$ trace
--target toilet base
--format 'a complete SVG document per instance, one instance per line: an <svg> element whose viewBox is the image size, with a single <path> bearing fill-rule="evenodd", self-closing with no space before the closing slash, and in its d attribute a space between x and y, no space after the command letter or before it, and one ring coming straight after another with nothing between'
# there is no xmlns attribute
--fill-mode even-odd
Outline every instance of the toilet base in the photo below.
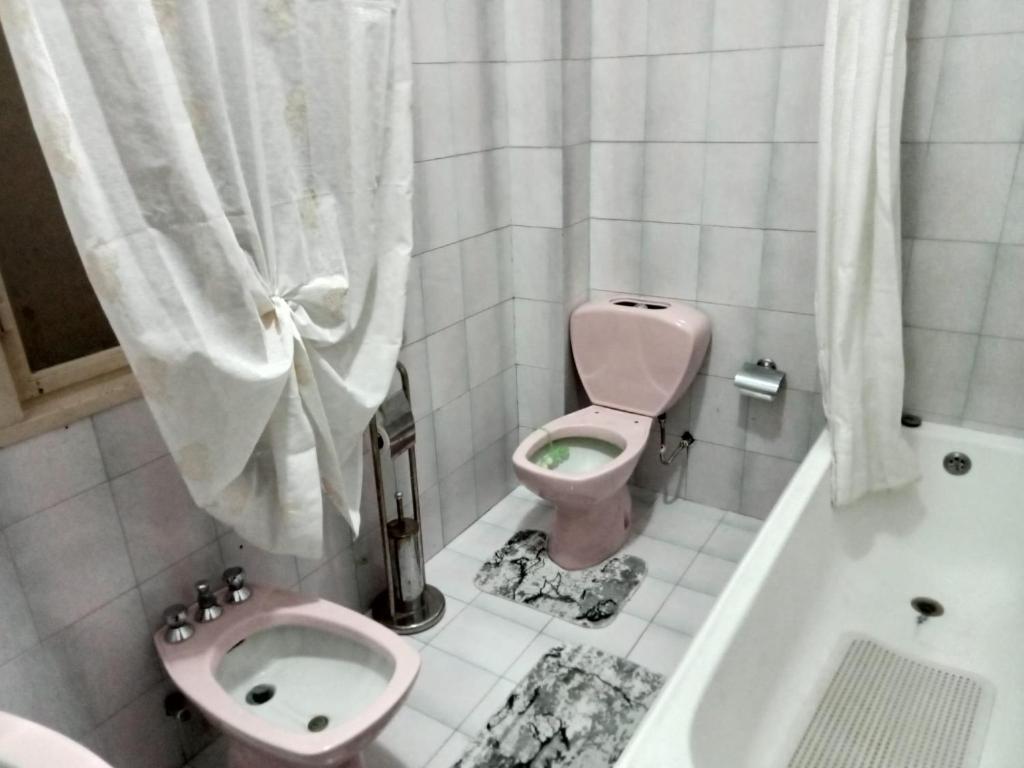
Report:
<svg viewBox="0 0 1024 768"><path fill-rule="evenodd" d="M228 768L301 768L307 764L286 760L256 749L240 741L229 738L228 759ZM359 754L340 762L329 764L324 764L324 768L366 768Z"/></svg>
<svg viewBox="0 0 1024 768"><path fill-rule="evenodd" d="M568 570L578 570L596 565L617 552L627 540L631 523L632 500L625 485L608 498L595 504L577 506L573 505L557 505L549 537L548 554L557 565Z"/></svg>

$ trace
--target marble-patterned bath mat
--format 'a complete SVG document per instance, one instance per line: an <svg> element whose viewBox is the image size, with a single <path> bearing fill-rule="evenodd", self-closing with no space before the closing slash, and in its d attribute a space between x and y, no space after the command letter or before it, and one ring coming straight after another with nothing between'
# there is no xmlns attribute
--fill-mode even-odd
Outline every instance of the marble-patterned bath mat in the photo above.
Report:
<svg viewBox="0 0 1024 768"><path fill-rule="evenodd" d="M545 654L508 697L503 707L493 715L454 768L610 768L619 756L662 684L662 676L625 659L585 646L557 646Z"/></svg>
<svg viewBox="0 0 1024 768"><path fill-rule="evenodd" d="M483 591L523 604L586 627L599 627L611 622L637 588L646 572L646 563L640 558L630 555L617 555L596 566L576 571L566 571L552 561L547 553L547 534L536 530L523 530L516 533L482 566L475 579L476 586Z"/></svg>

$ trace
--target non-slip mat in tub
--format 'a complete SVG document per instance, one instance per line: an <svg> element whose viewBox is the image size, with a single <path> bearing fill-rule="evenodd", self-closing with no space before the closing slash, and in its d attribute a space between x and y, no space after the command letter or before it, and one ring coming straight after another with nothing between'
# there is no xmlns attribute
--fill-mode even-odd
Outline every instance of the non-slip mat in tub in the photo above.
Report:
<svg viewBox="0 0 1024 768"><path fill-rule="evenodd" d="M853 637L790 762L788 768L832 768L840 764L846 768L970 768L977 765L988 716L991 693L987 684L967 674L918 661L887 649L870 639Z"/></svg>
<svg viewBox="0 0 1024 768"><path fill-rule="evenodd" d="M569 645L556 647L547 652L509 695L503 707L494 714L454 768L611 768L649 707L663 682L662 676L625 659L589 647Z"/></svg>
<svg viewBox="0 0 1024 768"><path fill-rule="evenodd" d="M576 571L566 571L552 561L547 553L547 534L536 530L523 530L516 533L482 566L475 579L475 585L481 590L534 608L585 627L599 627L609 623L637 589L646 572L646 564L641 558L630 555L617 555L596 566Z"/></svg>

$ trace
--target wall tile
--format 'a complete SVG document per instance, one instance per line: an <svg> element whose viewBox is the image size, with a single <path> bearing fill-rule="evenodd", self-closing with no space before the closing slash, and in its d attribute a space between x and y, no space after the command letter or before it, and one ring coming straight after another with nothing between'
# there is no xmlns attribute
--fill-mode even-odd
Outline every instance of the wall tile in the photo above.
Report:
<svg viewBox="0 0 1024 768"><path fill-rule="evenodd" d="M468 317L513 297L513 263L512 236L509 227L460 242L462 277L462 300L464 312Z"/></svg>
<svg viewBox="0 0 1024 768"><path fill-rule="evenodd" d="M959 416L963 411L967 396L967 391L976 349L978 344L978 336L913 328L904 328L904 348L906 371L904 403L907 410L947 416Z"/></svg>
<svg viewBox="0 0 1024 768"><path fill-rule="evenodd" d="M756 321L756 310L749 308L705 303L701 303L697 306L710 317L712 326L712 341L702 371L712 375L730 379L741 369L743 363L754 360Z"/></svg>
<svg viewBox="0 0 1024 768"><path fill-rule="evenodd" d="M761 265L761 281L759 306L767 309L810 314L814 312L814 299L817 249L816 233L766 230L764 241L764 248Z"/></svg>
<svg viewBox="0 0 1024 768"><path fill-rule="evenodd" d="M781 43L785 46L821 45L824 41L825 27L825 19L827 11L827 4L817 0L787 0L785 11ZM941 2L944 0L926 0L930 2Z"/></svg>
<svg viewBox="0 0 1024 768"><path fill-rule="evenodd" d="M454 61L478 62L483 61L502 61L505 57L505 37L503 29L503 8L504 4L502 0L447 0L447 29L450 59Z"/></svg>
<svg viewBox="0 0 1024 768"><path fill-rule="evenodd" d="M957 0L953 5L949 28L950 34L975 34L1024 31L1024 8L1015 0Z"/></svg>
<svg viewBox="0 0 1024 768"><path fill-rule="evenodd" d="M643 218L650 221L685 223L699 223L701 214L705 155L705 145L681 143L651 143L646 145L643 196Z"/></svg>
<svg viewBox="0 0 1024 768"><path fill-rule="evenodd" d="M935 113L931 136L932 141L1000 141L1019 142L1024 131L1024 62L1024 34L949 37L945 43L944 62L936 100Z"/></svg>
<svg viewBox="0 0 1024 768"><path fill-rule="evenodd" d="M777 363L779 370L785 371L787 387L817 392L820 388L818 373L814 316L762 310L758 313L755 357L770 357Z"/></svg>
<svg viewBox="0 0 1024 768"><path fill-rule="evenodd" d="M6 534L40 636L44 638L79 619L134 585L135 581L121 529L109 487L104 484L9 527Z"/></svg>
<svg viewBox="0 0 1024 768"><path fill-rule="evenodd" d="M741 449L745 447L749 399L741 396L731 379L703 375L699 375L692 386L690 399L691 427L698 440Z"/></svg>
<svg viewBox="0 0 1024 768"><path fill-rule="evenodd" d="M561 138L563 145L573 145L590 141L591 109L591 63L588 59L580 61L565 61L561 62L562 78L562 107L561 111L563 134Z"/></svg>
<svg viewBox="0 0 1024 768"><path fill-rule="evenodd" d="M1016 172L1009 201L1006 212L1002 238L1002 242L1024 244L1024 162L1021 158L1024 153L1019 149L1016 167Z"/></svg>
<svg viewBox="0 0 1024 768"><path fill-rule="evenodd" d="M563 380L559 372L527 366L517 366L516 370L518 397L519 422L521 427L532 428L540 427L563 414L562 395Z"/></svg>
<svg viewBox="0 0 1024 768"><path fill-rule="evenodd" d="M653 54L681 53L710 50L711 42L711 29L714 3L710 0L649 0L649 22L647 52Z"/></svg>
<svg viewBox="0 0 1024 768"><path fill-rule="evenodd" d="M944 35L948 28L951 12L952 0L910 0L907 36L911 39L918 38L936 37Z"/></svg>
<svg viewBox="0 0 1024 768"><path fill-rule="evenodd" d="M415 62L440 62L449 61L447 28L445 8L446 0L416 0L410 4L411 22L411 37L412 57Z"/></svg>
<svg viewBox="0 0 1024 768"><path fill-rule="evenodd" d="M248 543L236 531L230 531L219 538L223 562L229 565L238 565L244 568L250 581L290 589L295 587L299 580L297 564L294 557L266 552Z"/></svg>
<svg viewBox="0 0 1024 768"><path fill-rule="evenodd" d="M476 489L477 517L488 510L508 494L516 486L512 469L511 454L504 439L499 439L476 454L473 461Z"/></svg>
<svg viewBox="0 0 1024 768"><path fill-rule="evenodd" d="M746 437L746 450L755 452L800 461L808 451L814 403L816 395L787 387L772 403L750 398Z"/></svg>
<svg viewBox="0 0 1024 768"><path fill-rule="evenodd" d="M515 354L513 327L513 302L508 301L469 318L466 323L466 340L468 344L468 386L475 387L514 364ZM447 378L457 379L460 383L465 373L464 367L461 371L449 371L443 374ZM457 387L448 383L448 389L453 392Z"/></svg>
<svg viewBox="0 0 1024 768"><path fill-rule="evenodd" d="M561 304L523 299L515 299L515 310L516 363L544 368L556 369L562 365L565 340L568 329L563 321L563 312Z"/></svg>
<svg viewBox="0 0 1024 768"><path fill-rule="evenodd" d="M688 458L686 497L692 501L734 511L740 509L740 496L744 451L704 441L699 441L691 447Z"/></svg>
<svg viewBox="0 0 1024 768"><path fill-rule="evenodd" d="M696 298L700 241L700 227L695 225L667 224L647 222L643 224L643 241L640 270L640 292L649 295L692 300Z"/></svg>
<svg viewBox="0 0 1024 768"><path fill-rule="evenodd" d="M714 227L701 227L700 262L697 297L700 301L741 306L757 306L764 235L763 230L753 229Z"/></svg>
<svg viewBox="0 0 1024 768"><path fill-rule="evenodd" d="M713 27L713 49L718 50L727 50L751 48L764 48L776 46L780 43L785 9L785 0L716 0Z"/></svg>
<svg viewBox="0 0 1024 768"><path fill-rule="evenodd" d="M907 234L936 239L952 239L996 242L999 238L1009 193L1018 146L1008 144L930 144L928 150L921 187L912 188L917 194L916 215Z"/></svg>
<svg viewBox="0 0 1024 768"><path fill-rule="evenodd" d="M592 38L591 56L598 57L638 55L646 52L648 23L647 14L648 0L592 0L591 32Z"/></svg>
<svg viewBox="0 0 1024 768"><path fill-rule="evenodd" d="M970 386L965 415L970 420L1024 429L1024 388L1020 383L1024 377L1024 341L981 337L978 343L978 351Z"/></svg>
<svg viewBox="0 0 1024 768"><path fill-rule="evenodd" d="M1004 245L999 248L982 330L987 335L1024 339L1024 259L1024 247Z"/></svg>
<svg viewBox="0 0 1024 768"><path fill-rule="evenodd" d="M106 480L103 464L91 421L85 418L64 428L45 433L0 450L0 528L23 519L36 512L50 507Z"/></svg>
<svg viewBox="0 0 1024 768"><path fill-rule="evenodd" d="M414 252L419 253L459 240L459 225L456 207L451 204L456 197L454 159L442 159L416 163L414 177Z"/></svg>
<svg viewBox="0 0 1024 768"><path fill-rule="evenodd" d="M302 593L319 597L356 610L362 607L357 587L357 580L354 559L351 553L346 551L340 555L336 555L300 581L299 589Z"/></svg>
<svg viewBox="0 0 1024 768"><path fill-rule="evenodd" d="M591 221L591 245L590 284L594 287L630 293L639 292L642 240L642 226L639 222L609 221L596 219Z"/></svg>
<svg viewBox="0 0 1024 768"><path fill-rule="evenodd" d="M0 666L37 643L38 639L33 620L16 571L11 553L4 537L0 533L0 616L4 616L5 628L0 635Z"/></svg>
<svg viewBox="0 0 1024 768"><path fill-rule="evenodd" d="M442 524L445 544L450 542L478 518L477 512L474 465L471 459L439 482Z"/></svg>
<svg viewBox="0 0 1024 768"><path fill-rule="evenodd" d="M433 400L430 385L429 367L426 341L422 340L403 347L399 354L399 360L406 366L410 381L410 392L412 412L417 420L433 412ZM399 384L397 378L393 387L397 390Z"/></svg>
<svg viewBox="0 0 1024 768"><path fill-rule="evenodd" d="M443 204L458 211L458 237L465 239L496 229L507 224L510 210L508 157L504 149L459 156L451 160L456 178L456 197L444 197ZM451 206L454 198L457 206Z"/></svg>
<svg viewBox="0 0 1024 768"><path fill-rule="evenodd" d="M505 146L508 142L508 125L505 64L490 64L470 63L445 66L450 76L452 109L452 138L453 152L457 154L483 151Z"/></svg>
<svg viewBox="0 0 1024 768"><path fill-rule="evenodd" d="M472 439L474 451L479 452L490 446L517 426L517 414L515 368L513 367L472 389L470 394L471 398L473 434Z"/></svg>
<svg viewBox="0 0 1024 768"><path fill-rule="evenodd" d="M769 228L812 231L817 227L817 145L801 143L780 143L775 145L768 194L766 223Z"/></svg>
<svg viewBox="0 0 1024 768"><path fill-rule="evenodd" d="M647 60L641 57L596 59L591 64L592 87L591 92L591 136L594 141L640 141L644 139L645 127Z"/></svg>
<svg viewBox="0 0 1024 768"><path fill-rule="evenodd" d="M799 142L817 142L823 48L817 46L804 48L790 48L781 50L781 57L777 103L775 104L774 141Z"/></svg>
<svg viewBox="0 0 1024 768"><path fill-rule="evenodd" d="M707 102L711 54L702 54L655 56L648 58L648 80L646 141L703 141L706 135Z"/></svg>
<svg viewBox="0 0 1024 768"><path fill-rule="evenodd" d="M145 766L149 768L173 768L181 764L185 756L182 749L175 720L164 715L162 700L171 690L170 683L161 683L120 711L112 718L101 725L95 735L100 756L116 766Z"/></svg>
<svg viewBox="0 0 1024 768"><path fill-rule="evenodd" d="M426 335L432 334L464 318L463 295L463 282L461 270L461 253L460 244L455 244L424 253L418 259L420 266L423 297L423 309Z"/></svg>
<svg viewBox="0 0 1024 768"><path fill-rule="evenodd" d="M466 391L463 395L437 410L434 415L436 430L435 438L437 451L438 474L442 480L471 458L473 454L473 430L470 393Z"/></svg>
<svg viewBox="0 0 1024 768"><path fill-rule="evenodd" d="M138 398L95 415L91 418L108 478L114 478L167 453L167 448L144 398Z"/></svg>
<svg viewBox="0 0 1024 768"><path fill-rule="evenodd" d="M562 142L562 112L563 96L561 63L556 61L532 61L507 65L508 89L508 141L511 146L555 147Z"/></svg>
<svg viewBox="0 0 1024 768"><path fill-rule="evenodd" d="M919 327L973 333L977 333L981 328L995 260L996 245L945 241L918 240L914 244L905 291L903 314L905 324Z"/></svg>
<svg viewBox="0 0 1024 768"><path fill-rule="evenodd" d="M747 144L713 144L707 146L703 216L704 223L731 226L759 227L763 225L769 173L771 166L772 144L751 143Z"/></svg>
<svg viewBox="0 0 1024 768"><path fill-rule="evenodd" d="M81 693L61 662L62 656L60 648L52 641L34 647L0 667L0 709L34 721L75 739L83 737L94 724L81 697Z"/></svg>
<svg viewBox="0 0 1024 768"><path fill-rule="evenodd" d="M194 503L171 456L165 456L111 481L111 490L124 533L135 574L140 581L150 577L214 540L216 535L213 519Z"/></svg>
<svg viewBox="0 0 1024 768"><path fill-rule="evenodd" d="M467 366L467 328L465 323L459 322L430 336L426 340L429 364L430 386L435 407L444 406L469 389L469 372Z"/></svg>
<svg viewBox="0 0 1024 768"><path fill-rule="evenodd" d="M563 280L562 231L557 229L522 227L513 227L511 233L514 255L514 295L520 298L533 299L545 301L560 301L562 296Z"/></svg>
<svg viewBox="0 0 1024 768"><path fill-rule="evenodd" d="M765 519L798 467L799 463L780 458L747 452L744 457L742 492L739 512L761 519Z"/></svg>
<svg viewBox="0 0 1024 768"><path fill-rule="evenodd" d="M521 225L551 227L561 227L563 221L562 200L562 149L541 149L517 148L509 150L511 166L517 170L512 178L511 199L511 223Z"/></svg>
<svg viewBox="0 0 1024 768"><path fill-rule="evenodd" d="M506 55L509 61L534 61L560 58L562 46L561 35L563 27L560 2L551 2L547 0L521 0L515 3L504 2L504 25L506 45Z"/></svg>
<svg viewBox="0 0 1024 768"><path fill-rule="evenodd" d="M452 128L452 97L449 67L443 64L415 64L413 70L413 94L414 124L417 128L414 132L414 157L418 160L425 160L454 155Z"/></svg>
<svg viewBox="0 0 1024 768"><path fill-rule="evenodd" d="M600 218L639 219L642 212L644 169L644 145L636 143L598 143L591 145L591 216Z"/></svg>
<svg viewBox="0 0 1024 768"><path fill-rule="evenodd" d="M422 339L426 336L420 269L421 260L415 257L410 260L408 277L406 289L406 303L403 333L403 343L408 344Z"/></svg>
<svg viewBox="0 0 1024 768"><path fill-rule="evenodd" d="M763 50L715 52L712 56L711 63L707 131L707 139L713 141L768 141L772 139L779 71L779 49L761 49Z"/></svg>
<svg viewBox="0 0 1024 768"><path fill-rule="evenodd" d="M902 137L904 141L927 141L930 135L945 42L943 38L928 38L909 41L907 52L908 61L903 114Z"/></svg>

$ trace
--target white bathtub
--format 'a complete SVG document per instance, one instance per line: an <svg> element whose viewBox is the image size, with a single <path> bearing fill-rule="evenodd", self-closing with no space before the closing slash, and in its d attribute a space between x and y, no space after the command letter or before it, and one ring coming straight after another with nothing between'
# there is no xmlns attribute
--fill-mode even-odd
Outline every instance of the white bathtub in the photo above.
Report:
<svg viewBox="0 0 1024 768"><path fill-rule="evenodd" d="M835 513L829 502L829 454L824 435L818 440L777 503L761 533L705 624L618 762L618 768L780 768L787 765L837 661L837 652L851 635L868 636L892 651L932 664L962 671L985 682L991 698L987 729L978 740L981 768L1013 768L1024 764L1024 441L960 428L928 424L906 433L919 454L923 478L910 489L875 496ZM917 596L934 597L944 605L946 614L918 624L908 601ZM966 452L974 463L970 473L955 477L944 470L941 459L950 451Z"/></svg>

